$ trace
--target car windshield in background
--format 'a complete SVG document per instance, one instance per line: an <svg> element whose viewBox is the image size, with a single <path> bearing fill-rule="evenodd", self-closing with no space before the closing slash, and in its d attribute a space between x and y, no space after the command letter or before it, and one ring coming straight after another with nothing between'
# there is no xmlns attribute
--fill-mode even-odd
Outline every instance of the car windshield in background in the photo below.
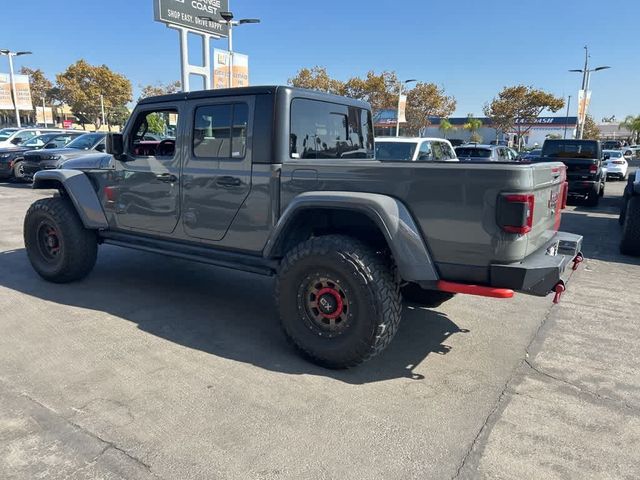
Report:
<svg viewBox="0 0 640 480"><path fill-rule="evenodd" d="M558 158L596 158L598 149L597 142L570 141L559 141L545 142L543 149L543 155L547 157Z"/></svg>
<svg viewBox="0 0 640 480"><path fill-rule="evenodd" d="M46 135L41 135L28 140L22 144L25 147L38 146L42 146L47 143L58 135L59 134L44 134Z"/></svg>
<svg viewBox="0 0 640 480"><path fill-rule="evenodd" d="M417 144L418 143L406 142L388 142L377 142L375 146L375 159L383 161L412 161Z"/></svg>
<svg viewBox="0 0 640 480"><path fill-rule="evenodd" d="M9 137L11 135L0 135L0 141L6 141Z"/></svg>
<svg viewBox="0 0 640 480"><path fill-rule="evenodd" d="M607 151L603 152L609 154L610 158L619 158L623 156L622 152L618 151Z"/></svg>
<svg viewBox="0 0 640 480"><path fill-rule="evenodd" d="M460 147L456 149L456 153L459 158L463 157L480 158L491 158L491 150L488 149Z"/></svg>
<svg viewBox="0 0 640 480"><path fill-rule="evenodd" d="M66 147L71 148L83 150L87 150L92 148L96 143L105 136L102 134L86 134L82 135L69 143Z"/></svg>

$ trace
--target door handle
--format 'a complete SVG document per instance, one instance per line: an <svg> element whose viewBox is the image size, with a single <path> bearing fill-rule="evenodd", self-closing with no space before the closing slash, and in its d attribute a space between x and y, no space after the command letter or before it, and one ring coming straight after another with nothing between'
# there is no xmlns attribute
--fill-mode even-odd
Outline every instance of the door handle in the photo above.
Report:
<svg viewBox="0 0 640 480"><path fill-rule="evenodd" d="M168 183L173 183L177 181L177 176L174 175L169 173L165 173L161 174L157 174L156 177L157 180Z"/></svg>
<svg viewBox="0 0 640 480"><path fill-rule="evenodd" d="M239 178L235 177L227 176L222 176L217 179L216 182L217 185L225 187L235 187L239 186L243 183L242 182Z"/></svg>

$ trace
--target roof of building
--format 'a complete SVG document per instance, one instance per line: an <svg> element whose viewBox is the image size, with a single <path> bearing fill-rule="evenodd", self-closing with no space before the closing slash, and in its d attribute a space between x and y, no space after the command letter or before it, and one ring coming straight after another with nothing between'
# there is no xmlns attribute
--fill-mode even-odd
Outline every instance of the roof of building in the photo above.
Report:
<svg viewBox="0 0 640 480"><path fill-rule="evenodd" d="M540 126L549 125L571 125L575 126L577 123L577 116L541 116L532 125ZM374 113L373 118L374 125L382 125L395 124L397 116L396 114L397 110L393 109L384 109ZM454 126L462 126L468 121L468 117L451 117L447 119ZM429 117L429 124L432 126L439 126L442 119L439 117ZM491 127L491 119L486 117L474 117L482 122L484 127Z"/></svg>

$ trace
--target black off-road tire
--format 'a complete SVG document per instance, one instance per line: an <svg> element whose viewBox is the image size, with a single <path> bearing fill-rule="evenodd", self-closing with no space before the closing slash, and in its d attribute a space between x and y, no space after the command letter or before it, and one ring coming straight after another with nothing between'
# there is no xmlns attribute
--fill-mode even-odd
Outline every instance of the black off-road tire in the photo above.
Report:
<svg viewBox="0 0 640 480"><path fill-rule="evenodd" d="M587 198L585 203L587 206L594 207L598 206L601 197L600 193L601 189L600 185L598 185L590 192Z"/></svg>
<svg viewBox="0 0 640 480"><path fill-rule="evenodd" d="M382 352L389 344L396 333L401 317L402 305L396 269L389 257L378 253L367 245L351 237L340 235L328 235L310 239L299 244L286 254L277 279L276 296L282 327L287 338L304 356L313 362L327 368L338 369L353 367ZM337 330L330 330L321 322L328 322L319 309L321 296L315 297L316 289L324 286L337 291L342 295L340 324L332 326ZM318 308L309 307L315 303Z"/></svg>
<svg viewBox="0 0 640 480"><path fill-rule="evenodd" d="M417 283L409 283L401 288L402 297L407 302L425 307L434 308L438 307L455 296L455 294L436 290L429 290L421 288Z"/></svg>
<svg viewBox="0 0 640 480"><path fill-rule="evenodd" d="M620 250L622 254L633 256L640 256L640 196L632 196L628 201L624 221L620 246Z"/></svg>
<svg viewBox="0 0 640 480"><path fill-rule="evenodd" d="M63 197L53 197L39 200L33 203L27 212L24 222L24 228L23 232L25 245L28 257L33 267L40 276L46 280L57 283L66 283L82 279L93 269L97 256L97 238L95 232L84 227L74 208L68 199Z"/></svg>

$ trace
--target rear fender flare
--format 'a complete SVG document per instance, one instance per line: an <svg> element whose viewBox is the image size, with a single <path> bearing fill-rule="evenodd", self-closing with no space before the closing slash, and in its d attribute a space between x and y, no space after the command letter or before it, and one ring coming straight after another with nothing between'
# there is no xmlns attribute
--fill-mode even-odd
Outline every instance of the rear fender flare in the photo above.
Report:
<svg viewBox="0 0 640 480"><path fill-rule="evenodd" d="M104 211L97 195L89 179L82 171L65 169L41 170L35 174L33 184L33 189L50 189L55 188L63 190L68 195L84 226L88 229L104 229L108 228L108 224Z"/></svg>
<svg viewBox="0 0 640 480"><path fill-rule="evenodd" d="M264 254L267 258L278 257L278 245L287 232L288 225L302 210L319 208L349 210L365 214L377 225L387 241L397 266L401 278L406 281L437 281L439 277L434 264L419 229L405 205L397 199L385 195L359 192L306 192L299 195L292 200L280 218L265 247Z"/></svg>

